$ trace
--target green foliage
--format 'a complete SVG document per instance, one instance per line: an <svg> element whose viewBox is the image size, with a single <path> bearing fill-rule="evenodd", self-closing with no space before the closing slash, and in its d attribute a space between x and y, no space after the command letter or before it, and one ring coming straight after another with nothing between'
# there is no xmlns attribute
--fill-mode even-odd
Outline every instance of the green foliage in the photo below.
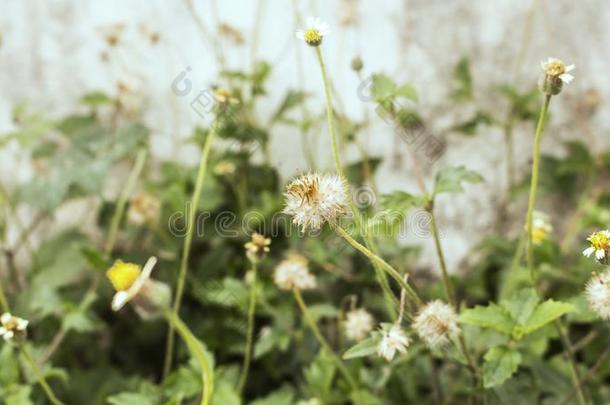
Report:
<svg viewBox="0 0 610 405"><path fill-rule="evenodd" d="M449 166L441 169L437 174L435 178L434 193L436 195L442 193L455 193L464 191L463 183L478 183L483 181L483 177L476 172L468 169L463 166Z"/></svg>

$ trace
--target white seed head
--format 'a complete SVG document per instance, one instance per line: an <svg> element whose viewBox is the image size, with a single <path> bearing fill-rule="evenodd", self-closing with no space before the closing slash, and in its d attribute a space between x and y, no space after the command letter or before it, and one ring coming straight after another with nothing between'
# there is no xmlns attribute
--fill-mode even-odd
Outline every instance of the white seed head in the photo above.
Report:
<svg viewBox="0 0 610 405"><path fill-rule="evenodd" d="M592 310L598 314L603 319L610 320L610 269L608 269L602 274L598 274L594 273L593 276L586 285L585 292L586 298Z"/></svg>
<svg viewBox="0 0 610 405"><path fill-rule="evenodd" d="M453 307L439 300L435 300L426 304L424 308L419 312L414 321L413 326L419 336L429 347L434 348L442 346L449 342L450 338L457 336L461 332L458 323L458 317Z"/></svg>
<svg viewBox="0 0 610 405"><path fill-rule="evenodd" d="M383 336L378 346L377 352L379 356L389 361L392 360L397 352L406 353L410 340L399 325L395 324L388 331L383 332Z"/></svg>
<svg viewBox="0 0 610 405"><path fill-rule="evenodd" d="M316 287L316 279L314 275L309 272L307 259L300 255L292 254L286 259L279 263L274 272L274 281L279 288L286 290L299 289L299 290L312 289Z"/></svg>
<svg viewBox="0 0 610 405"><path fill-rule="evenodd" d="M159 221L161 210L161 204L158 198L153 194L146 192L140 192L131 199L127 216L129 221L136 225L150 224L154 224Z"/></svg>
<svg viewBox="0 0 610 405"><path fill-rule="evenodd" d="M283 212L293 217L293 222L302 228L303 232L308 228L315 230L319 230L325 222L333 222L347 213L349 201L346 184L338 175L325 175L321 176L316 173L310 173L302 176L294 180L288 185L284 194L286 199L286 206Z"/></svg>
<svg viewBox="0 0 610 405"><path fill-rule="evenodd" d="M348 338L355 341L359 341L365 338L374 327L374 319L370 313L362 308L355 309L348 312L344 323L345 333Z"/></svg>

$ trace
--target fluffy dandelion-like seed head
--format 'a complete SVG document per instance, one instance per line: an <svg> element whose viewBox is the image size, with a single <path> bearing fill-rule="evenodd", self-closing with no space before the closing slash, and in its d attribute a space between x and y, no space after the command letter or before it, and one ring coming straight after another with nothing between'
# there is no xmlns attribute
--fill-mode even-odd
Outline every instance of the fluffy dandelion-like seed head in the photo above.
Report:
<svg viewBox="0 0 610 405"><path fill-rule="evenodd" d="M575 78L569 73L576 67L573 65L567 65L561 60L554 58L548 58L547 62L541 62L541 66L544 74L540 82L540 87L541 91L549 95L555 95L560 93L564 84L568 84Z"/></svg>
<svg viewBox="0 0 610 405"><path fill-rule="evenodd" d="M413 326L419 336L429 347L434 348L442 346L449 342L450 338L456 336L460 333L460 329L458 325L458 317L453 307L439 300L436 300L429 303L419 312L414 321Z"/></svg>
<svg viewBox="0 0 610 405"><path fill-rule="evenodd" d="M354 309L347 313L344 325L345 333L348 338L354 341L359 341L365 338L374 327L374 319L370 313L362 308Z"/></svg>
<svg viewBox="0 0 610 405"><path fill-rule="evenodd" d="M305 41L307 45L316 47L321 45L324 37L330 34L330 29L327 23L323 22L319 18L315 17L309 17L307 20L306 29L301 29L296 31L296 37Z"/></svg>
<svg viewBox="0 0 610 405"><path fill-rule="evenodd" d="M410 340L398 324L394 324L387 330L382 332L382 339L378 345L377 352L379 356L389 361L393 359L397 352L406 353Z"/></svg>
<svg viewBox="0 0 610 405"><path fill-rule="evenodd" d="M0 336L2 336L5 341L9 341L17 337L24 337L26 332L27 327L29 323L27 320L14 316L6 311L5 313L0 316Z"/></svg>
<svg viewBox="0 0 610 405"><path fill-rule="evenodd" d="M595 258L599 261L605 261L607 257L610 252L610 231L606 230L602 230L594 233L590 235L587 239L590 243L590 247L589 247L583 251L583 256L589 257L593 254L595 254Z"/></svg>
<svg viewBox="0 0 610 405"><path fill-rule="evenodd" d="M587 300L592 310L598 314L603 319L610 320L610 268L602 274L593 273L593 276L586 285L585 294Z"/></svg>
<svg viewBox="0 0 610 405"><path fill-rule="evenodd" d="M308 173L294 180L287 186L285 194L286 202L284 213L293 216L293 222L302 228L303 232L308 228L316 230L320 229L325 222L333 222L341 216L346 214L348 206L348 198L346 184L338 175L320 175L316 173Z"/></svg>
<svg viewBox="0 0 610 405"><path fill-rule="evenodd" d="M292 254L286 259L281 262L276 268L274 274L274 281L279 288L286 290L299 289L299 290L312 289L316 287L316 279L314 275L309 272L307 259L300 255L296 254Z"/></svg>
<svg viewBox="0 0 610 405"><path fill-rule="evenodd" d="M146 223L151 224L158 222L161 211L161 204L158 198L152 194L147 192L140 192L134 196L131 200L127 216L129 221L137 225L141 225Z"/></svg>
<svg viewBox="0 0 610 405"><path fill-rule="evenodd" d="M257 260L263 258L265 254L270 251L271 238L267 238L260 234L255 232L251 235L251 240L244 245L247 255L250 260Z"/></svg>

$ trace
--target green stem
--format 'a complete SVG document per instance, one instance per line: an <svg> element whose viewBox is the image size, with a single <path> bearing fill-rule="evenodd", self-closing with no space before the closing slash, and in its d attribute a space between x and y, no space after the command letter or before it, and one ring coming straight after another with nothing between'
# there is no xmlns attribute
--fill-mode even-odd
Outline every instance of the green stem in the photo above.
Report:
<svg viewBox="0 0 610 405"><path fill-rule="evenodd" d="M248 325L247 332L245 353L241 375L238 386L238 391L242 393L246 384L249 371L252 353L255 313L256 309L257 277L257 264L253 260L252 265L252 272L253 276L250 289L250 296L248 312Z"/></svg>
<svg viewBox="0 0 610 405"><path fill-rule="evenodd" d="M586 405L586 401L581 387L580 376L574 356L572 345L569 337L563 326L563 325L559 319L555 319L554 325L559 335L563 345L569 361L568 362L570 365L570 371L574 386L580 405Z"/></svg>
<svg viewBox="0 0 610 405"><path fill-rule="evenodd" d="M203 147L194 191L191 200L191 205L188 214L186 236L184 242L173 308L172 309L174 316L178 316L184 289L188 265L188 261L194 233L196 216L205 177L212 142L216 134L219 117L215 122L214 122L207 136ZM174 345L174 327L171 323L167 335L166 351L163 372L163 378L167 377L172 365Z"/></svg>
<svg viewBox="0 0 610 405"><path fill-rule="evenodd" d="M535 284L534 258L533 239L533 214L535 205L535 201L538 183L540 156L540 144L546 120L548 113L548 109L551 98L551 95L546 95L542 109L539 118L535 134L533 157L530 191L528 208L526 221L527 227L527 266L532 280L532 284Z"/></svg>
<svg viewBox="0 0 610 405"><path fill-rule="evenodd" d="M434 240L435 246L441 269L442 273L442 278L446 296L449 303L457 310L458 310L457 304L455 298L452 284L449 276L445 259L441 244L435 216L431 207L428 211L430 218L430 229Z"/></svg>
<svg viewBox="0 0 610 405"><path fill-rule="evenodd" d="M293 289L294 296L302 312L305 319L316 338L320 344L331 356L337 367L354 391L358 389L358 386L356 382L345 366L343 362L332 349L320 331L315 321L308 310L300 292L298 289Z"/></svg>
<svg viewBox="0 0 610 405"><path fill-rule="evenodd" d="M358 242L338 224L334 224L333 228L337 233L340 236L356 249L362 253L373 262L377 264L393 278L397 281L401 288L403 288L411 298L414 303L418 306L422 306L423 303L419 297L409 284L405 281L398 271L391 266L391 265Z"/></svg>
<svg viewBox="0 0 610 405"><path fill-rule="evenodd" d="M134 188L138 178L144 166L147 155L147 150L144 148L138 152L134 166L131 171L125 186L122 191L117 202L117 206L112 217L109 234L104 247L104 253L109 256L115 244L119 228L127 202Z"/></svg>
<svg viewBox="0 0 610 405"><path fill-rule="evenodd" d="M202 375L202 396L200 404L202 405L206 405L210 404L213 392L214 378L213 365L209 355L204 348L201 343L193 334L185 323L173 312L168 311L164 314L171 326L175 329L185 342L191 354L201 367Z"/></svg>
<svg viewBox="0 0 610 405"><path fill-rule="evenodd" d="M43 375L35 361L33 360L26 347L22 345L21 347L21 351L24 357L27 361L33 372L40 386L41 386L50 402L55 405L64 405L56 396Z"/></svg>
<svg viewBox="0 0 610 405"><path fill-rule="evenodd" d="M0 305L2 309L3 312L10 312L10 308L3 288L3 282L0 282Z"/></svg>

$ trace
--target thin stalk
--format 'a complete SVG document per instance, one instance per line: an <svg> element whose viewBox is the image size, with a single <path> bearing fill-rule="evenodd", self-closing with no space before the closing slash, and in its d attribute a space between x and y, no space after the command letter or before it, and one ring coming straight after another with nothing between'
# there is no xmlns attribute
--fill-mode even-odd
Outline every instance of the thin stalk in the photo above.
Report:
<svg viewBox="0 0 610 405"><path fill-rule="evenodd" d="M251 281L249 306L248 311L248 327L247 331L245 355L242 368L242 372L238 386L238 391L242 393L246 384L250 366L252 352L254 329L254 325L257 297L256 299L257 289L257 263L252 260L252 272L253 276Z"/></svg>
<svg viewBox="0 0 610 405"><path fill-rule="evenodd" d="M322 334L310 313L305 303L299 290L295 288L293 291L295 299L299 306L308 325L321 346L330 354L332 359L341 373L346 379L352 390L357 390L358 386L352 375L350 373L345 366L343 362L332 349Z"/></svg>
<svg viewBox="0 0 610 405"><path fill-rule="evenodd" d="M580 381L580 376L578 371L577 366L573 353L572 345L568 335L559 319L554 320L554 325L559 335L567 355L568 361L570 365L570 371L574 386L574 390L576 391L578 399L580 405L586 405L587 403L583 393Z"/></svg>
<svg viewBox="0 0 610 405"><path fill-rule="evenodd" d="M177 283L175 297L172 310L174 316L178 316L184 291L186 277L188 266L188 261L194 233L196 216L207 168L212 142L215 137L219 118L213 124L206 138L202 151L195 187L191 200L191 206L188 214L186 236L184 242ZM167 336L166 351L163 372L163 380L167 376L171 368L173 358L174 342L174 328L173 323L170 323Z"/></svg>
<svg viewBox="0 0 610 405"><path fill-rule="evenodd" d="M340 158L337 139L334 124L334 116L332 104L331 87L329 84L327 73L320 47L316 47L316 54L319 64L323 80L323 84L326 103L327 122L331 139L332 152L336 170L340 177L347 182ZM393 308L394 304L393 294L392 293L384 273L379 266L381 264L377 261L373 261L373 265L377 274L379 284L381 285L388 308ZM359 211L350 199L350 206L354 220L360 232L363 236L368 251L374 247L373 239L364 228ZM396 272L397 280L400 283L402 279L397 271L392 268ZM390 314L394 314L395 310L389 309ZM348 194L350 194L348 185Z"/></svg>
<svg viewBox="0 0 610 405"><path fill-rule="evenodd" d="M400 286L405 290L412 300L417 306L422 306L423 302L412 288L403 278L398 271L391 266L391 265L364 246L358 242L338 224L334 224L333 228L337 234L347 241L351 245L356 249L362 253L373 262L377 264L393 278L397 281Z"/></svg>
<svg viewBox="0 0 610 405"><path fill-rule="evenodd" d="M535 134L531 181L530 188L529 202L526 221L527 227L527 265L533 284L535 284L534 257L533 240L533 216L539 175L540 153L540 144L543 132L548 113L548 109L551 98L551 95L546 95L544 101L537 125Z"/></svg>
<svg viewBox="0 0 610 405"><path fill-rule="evenodd" d="M3 312L10 312L8 301L6 297L6 295L3 288L3 284L4 283L0 282L0 308L1 306Z"/></svg>
<svg viewBox="0 0 610 405"><path fill-rule="evenodd" d="M442 273L442 278L446 296L449 303L454 306L455 309L458 310L457 304L455 298L453 288L448 272L444 255L440 241L440 238L436 222L435 216L432 209L429 209L428 212L430 216L430 229L434 240L435 246L441 269Z"/></svg>
<svg viewBox="0 0 610 405"><path fill-rule="evenodd" d="M504 126L504 135L505 145L506 161L507 183L507 196L509 196L512 189L515 183L514 178L515 171L514 158L513 131L513 121L512 116L508 118L508 122Z"/></svg>
<svg viewBox="0 0 610 405"><path fill-rule="evenodd" d="M39 368L37 363L33 359L24 345L21 345L21 352L31 368L39 384L45 393L48 399L52 404L57 405L64 405L56 396L54 392L50 386L47 382L44 376Z"/></svg>
<svg viewBox="0 0 610 405"><path fill-rule="evenodd" d="M213 365L208 353L206 351L199 340L195 337L188 327L174 312L168 311L165 314L168 321L183 339L187 346L191 354L201 367L202 375L202 395L200 403L202 405L206 405L210 404L213 392L214 378Z"/></svg>
<svg viewBox="0 0 610 405"><path fill-rule="evenodd" d="M108 237L104 247L104 253L109 256L115 244L121 220L122 220L125 208L128 200L135 186L137 180L144 166L147 155L147 150L144 148L138 152L134 166L129 176L125 186L119 196L117 203L117 207L112 218Z"/></svg>

